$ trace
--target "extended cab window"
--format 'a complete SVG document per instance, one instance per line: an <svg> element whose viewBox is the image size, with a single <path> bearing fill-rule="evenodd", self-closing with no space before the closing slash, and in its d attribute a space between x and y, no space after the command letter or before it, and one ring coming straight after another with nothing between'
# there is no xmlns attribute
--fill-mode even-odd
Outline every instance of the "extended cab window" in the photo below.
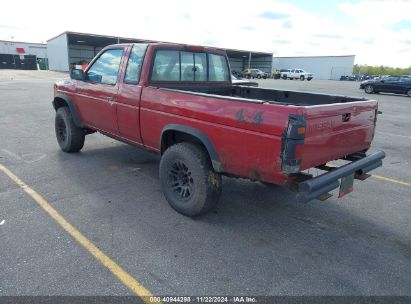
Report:
<svg viewBox="0 0 411 304"><path fill-rule="evenodd" d="M129 58L126 71L124 82L126 83L133 84L137 84L140 78L141 66L143 59L147 46L147 44L135 44L132 48Z"/></svg>
<svg viewBox="0 0 411 304"><path fill-rule="evenodd" d="M87 72L86 79L93 82L112 85L116 84L119 68L123 52L123 49L109 49L102 54L92 65Z"/></svg>
<svg viewBox="0 0 411 304"><path fill-rule="evenodd" d="M177 50L158 50L156 53L151 73L151 81L184 82L188 82L223 81L229 81L229 71L227 62L225 56L212 54L208 54L208 66L207 63L207 53L201 52L189 52Z"/></svg>

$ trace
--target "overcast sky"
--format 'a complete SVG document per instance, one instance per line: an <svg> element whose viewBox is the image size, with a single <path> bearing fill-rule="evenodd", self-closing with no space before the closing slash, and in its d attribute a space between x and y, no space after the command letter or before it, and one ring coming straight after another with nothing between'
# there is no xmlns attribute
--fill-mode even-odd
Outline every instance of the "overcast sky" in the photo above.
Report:
<svg viewBox="0 0 411 304"><path fill-rule="evenodd" d="M356 55L356 63L374 65L388 65L398 67L411 67L411 0L341 0L291 0L287 1L265 0L230 1L218 0L189 1L185 0L107 1L78 0L62 1L21 0L16 2L4 1L1 6L0 31L0 39L33 42L43 42L65 31L75 31L89 33L206 45L247 50L274 52L275 56L342 55Z"/></svg>

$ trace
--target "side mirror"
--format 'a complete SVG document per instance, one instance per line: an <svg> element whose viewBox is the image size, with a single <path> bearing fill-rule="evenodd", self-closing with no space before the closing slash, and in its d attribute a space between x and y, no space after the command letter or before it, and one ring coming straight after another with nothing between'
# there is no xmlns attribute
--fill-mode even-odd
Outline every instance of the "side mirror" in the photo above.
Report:
<svg viewBox="0 0 411 304"><path fill-rule="evenodd" d="M79 69L72 69L70 72L70 77L71 79L80 80L84 81L85 79L85 74L83 70Z"/></svg>

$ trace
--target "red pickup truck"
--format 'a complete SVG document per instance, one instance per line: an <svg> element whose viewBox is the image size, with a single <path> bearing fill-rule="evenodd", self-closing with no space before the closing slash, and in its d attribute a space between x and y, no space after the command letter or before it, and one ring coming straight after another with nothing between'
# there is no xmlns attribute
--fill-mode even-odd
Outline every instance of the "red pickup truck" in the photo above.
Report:
<svg viewBox="0 0 411 304"><path fill-rule="evenodd" d="M85 71L75 69L70 72L71 79L57 82L54 87L55 128L57 141L64 152L77 152L82 149L86 135L97 131L121 141L162 154L159 171L160 180L166 199L174 209L187 216L195 216L207 212L217 203L221 192L221 175L241 177L268 183L289 186L305 201L328 198L331 190L340 187L340 196L352 191L353 179L363 180L369 176L368 172L382 165L385 154L381 151L366 155L374 135L378 111L377 101L350 97L233 85L226 53L222 50L206 47L165 43L119 44L106 47L94 58ZM338 159L346 160L343 166L338 167L328 166L327 162ZM311 168L318 168L322 174L314 177L306 171Z"/></svg>

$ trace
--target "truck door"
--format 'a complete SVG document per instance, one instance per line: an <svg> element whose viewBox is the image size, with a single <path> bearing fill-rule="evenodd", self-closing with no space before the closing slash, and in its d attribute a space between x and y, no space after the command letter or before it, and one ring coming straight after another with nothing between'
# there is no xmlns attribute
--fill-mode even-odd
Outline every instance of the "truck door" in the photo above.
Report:
<svg viewBox="0 0 411 304"><path fill-rule="evenodd" d="M114 134L118 134L116 110L116 97L118 90L118 78L119 70L124 48L112 48L105 51L96 59L86 71L85 81L77 81L75 101L80 111L81 120L87 125L102 131Z"/></svg>
<svg viewBox="0 0 411 304"><path fill-rule="evenodd" d="M142 87L139 82L140 78L140 74L144 56L147 48L147 44L134 44L130 51L123 80L120 86L117 98L117 117L119 132L120 136L135 143L142 143L140 129L140 117L139 112Z"/></svg>

